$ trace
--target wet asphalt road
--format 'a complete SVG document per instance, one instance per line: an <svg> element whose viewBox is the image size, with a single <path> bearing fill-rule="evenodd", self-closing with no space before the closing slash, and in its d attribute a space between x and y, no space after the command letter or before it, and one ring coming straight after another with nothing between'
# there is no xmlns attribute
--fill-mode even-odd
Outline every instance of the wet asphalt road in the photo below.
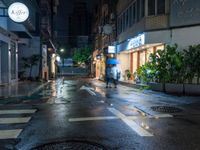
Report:
<svg viewBox="0 0 200 150"><path fill-rule="evenodd" d="M38 98L19 102L18 104L14 103L2 105L0 106L1 110L16 109L33 109L38 110L34 113L30 114L24 114L23 117L31 117L30 121L26 123L16 124L12 125L8 124L0 125L0 130L5 129L23 129L17 139L3 140L0 139L0 150L12 149L27 150L45 144L66 141L79 141L83 143L92 143L104 147L109 150L200 150L200 105L198 97L178 97L157 93L142 91L119 85L117 89L113 88L106 89L104 83L93 79L80 78L76 79L67 79L65 78L52 82L41 91L37 93ZM182 112L173 113L167 112L164 113L152 111L151 106L171 106L182 109ZM5 116L0 114L0 117L17 117L19 114ZM79 149L93 149L86 146L80 145ZM71 147L65 147L65 149L78 149Z"/></svg>

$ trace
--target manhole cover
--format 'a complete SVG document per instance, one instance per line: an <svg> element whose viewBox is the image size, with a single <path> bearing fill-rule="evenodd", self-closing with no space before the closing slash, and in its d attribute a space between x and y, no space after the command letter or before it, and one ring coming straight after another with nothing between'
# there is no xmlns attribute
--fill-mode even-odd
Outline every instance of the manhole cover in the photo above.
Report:
<svg viewBox="0 0 200 150"><path fill-rule="evenodd" d="M183 111L182 110L182 109L170 106L155 106L151 107L152 110L158 112L171 113L175 113Z"/></svg>
<svg viewBox="0 0 200 150"><path fill-rule="evenodd" d="M68 141L66 142L61 142L51 143L40 146L36 148L31 149L33 150L105 150L107 149L102 146L98 144L92 142L80 141Z"/></svg>

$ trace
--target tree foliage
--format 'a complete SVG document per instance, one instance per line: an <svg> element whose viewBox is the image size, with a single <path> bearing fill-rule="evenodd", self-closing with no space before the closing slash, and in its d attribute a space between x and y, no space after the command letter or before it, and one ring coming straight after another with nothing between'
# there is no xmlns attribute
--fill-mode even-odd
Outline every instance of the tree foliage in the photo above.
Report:
<svg viewBox="0 0 200 150"><path fill-rule="evenodd" d="M82 48L79 48L75 49L74 55L73 56L73 60L78 64L83 64L83 63L87 65L88 63L89 65L92 50L91 47L86 47Z"/></svg>

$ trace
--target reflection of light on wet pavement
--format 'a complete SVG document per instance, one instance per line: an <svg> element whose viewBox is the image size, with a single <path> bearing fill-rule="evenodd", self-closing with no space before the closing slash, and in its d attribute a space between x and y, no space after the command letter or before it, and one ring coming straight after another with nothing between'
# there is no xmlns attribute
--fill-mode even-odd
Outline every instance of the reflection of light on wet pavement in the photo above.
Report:
<svg viewBox="0 0 200 150"><path fill-rule="evenodd" d="M101 95L101 96L105 97L106 95L105 91L104 91L100 88L96 86L95 89L95 91Z"/></svg>

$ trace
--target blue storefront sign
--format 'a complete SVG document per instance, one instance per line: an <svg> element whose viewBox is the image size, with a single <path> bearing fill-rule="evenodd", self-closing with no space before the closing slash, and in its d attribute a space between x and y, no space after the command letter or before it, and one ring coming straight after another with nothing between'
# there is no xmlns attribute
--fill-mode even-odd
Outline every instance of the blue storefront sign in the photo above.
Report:
<svg viewBox="0 0 200 150"><path fill-rule="evenodd" d="M137 48L145 44L145 34L143 34L145 33L141 34L133 38L129 39L122 43L118 45L117 46L117 50L118 54L119 52L132 49Z"/></svg>

